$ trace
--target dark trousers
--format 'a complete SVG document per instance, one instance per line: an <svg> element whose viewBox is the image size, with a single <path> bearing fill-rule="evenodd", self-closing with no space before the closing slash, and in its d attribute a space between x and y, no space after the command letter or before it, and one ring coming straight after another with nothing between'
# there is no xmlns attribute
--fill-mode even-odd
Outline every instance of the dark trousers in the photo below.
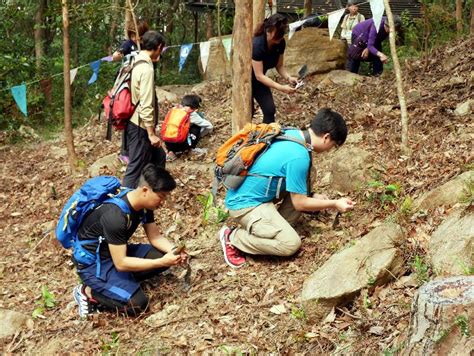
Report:
<svg viewBox="0 0 474 356"><path fill-rule="evenodd" d="M128 147L126 133L126 129L122 131L122 141L121 146L120 155L129 157L128 156L129 154L128 150Z"/></svg>
<svg viewBox="0 0 474 356"><path fill-rule="evenodd" d="M263 114L263 123L267 123L266 124L275 122L275 116L276 110L271 90L267 86L256 80L252 80L252 95L259 105L262 110Z"/></svg>
<svg viewBox="0 0 474 356"><path fill-rule="evenodd" d="M166 148L170 151L174 152L175 153L179 152L183 152L196 147L200 139L200 135L201 129L202 128L197 125L192 124L190 127L188 135L188 139L183 142L177 143L166 143Z"/></svg>
<svg viewBox="0 0 474 356"><path fill-rule="evenodd" d="M107 296L92 289L92 296L99 304L99 308L106 309L113 311L116 311L124 313L128 315L135 316L148 308L149 300L141 287L140 286L127 302L121 301ZM155 270L133 273L134 279L138 282L140 282L158 275L168 268L161 268ZM153 247L149 246L149 250L143 258L148 259L155 259L163 257L163 253Z"/></svg>
<svg viewBox="0 0 474 356"><path fill-rule="evenodd" d="M371 62L372 64L372 75L377 76L381 75L383 71L383 64L378 56L374 56L374 55L370 53L368 58L364 60L360 59L356 59L348 58L347 60L346 69L351 72L354 73L358 74L360 66L361 61Z"/></svg>
<svg viewBox="0 0 474 356"><path fill-rule="evenodd" d="M147 130L138 126L131 122L129 122L126 129L126 137L129 153L129 162L123 180L122 185L133 189L137 187L141 173L146 164L151 163L164 167L166 162L166 154L162 147L156 147L152 146L148 136Z"/></svg>

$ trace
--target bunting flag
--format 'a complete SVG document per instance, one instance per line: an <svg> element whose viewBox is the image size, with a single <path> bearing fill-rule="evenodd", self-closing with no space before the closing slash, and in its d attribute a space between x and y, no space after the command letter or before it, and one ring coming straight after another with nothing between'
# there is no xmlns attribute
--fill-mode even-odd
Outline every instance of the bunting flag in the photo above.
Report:
<svg viewBox="0 0 474 356"><path fill-rule="evenodd" d="M70 70L70 85L71 83L71 86L74 81L78 71L78 68L73 68L75 69Z"/></svg>
<svg viewBox="0 0 474 356"><path fill-rule="evenodd" d="M335 11L328 14L328 25L330 40L332 40L332 38L337 28L341 18L344 14L345 13L345 9L342 9Z"/></svg>
<svg viewBox="0 0 474 356"><path fill-rule="evenodd" d="M91 77L88 82L89 85L93 83L97 80L100 66L101 60L97 60L89 64L93 71L93 73Z"/></svg>
<svg viewBox="0 0 474 356"><path fill-rule="evenodd" d="M203 70L204 74L206 71L209 57L210 47L210 41L205 41L207 42L201 42L200 45L200 57Z"/></svg>
<svg viewBox="0 0 474 356"><path fill-rule="evenodd" d="M297 28L301 26L305 23L306 20L300 20L289 24L289 30L288 39L290 40L294 34Z"/></svg>
<svg viewBox="0 0 474 356"><path fill-rule="evenodd" d="M112 62L113 60L112 56L110 55L111 56L107 56L100 59L101 61L108 62Z"/></svg>
<svg viewBox="0 0 474 356"><path fill-rule="evenodd" d="M381 22L384 11L384 4L383 0L370 0L370 8L372 13L376 31L378 32Z"/></svg>
<svg viewBox="0 0 474 356"><path fill-rule="evenodd" d="M28 116L27 111L27 107L26 88L26 84L20 84L22 85L15 86L11 88L11 92L14 99L17 105L20 110L26 117Z"/></svg>
<svg viewBox="0 0 474 356"><path fill-rule="evenodd" d="M222 43L225 49L228 61L229 60L230 60L231 53L232 47L232 38L230 37L228 38L222 39Z"/></svg>
<svg viewBox="0 0 474 356"><path fill-rule="evenodd" d="M179 72L181 72L183 67L190 52L193 46L192 42L191 44L185 44L181 45L180 49L179 68Z"/></svg>

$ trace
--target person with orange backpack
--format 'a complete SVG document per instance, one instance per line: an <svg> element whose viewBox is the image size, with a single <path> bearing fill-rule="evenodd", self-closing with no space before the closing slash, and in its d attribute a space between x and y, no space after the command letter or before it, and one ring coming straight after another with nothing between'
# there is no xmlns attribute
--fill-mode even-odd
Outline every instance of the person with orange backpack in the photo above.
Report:
<svg viewBox="0 0 474 356"><path fill-rule="evenodd" d="M338 113L328 108L320 110L312 120L308 129L304 131L292 128L280 129L277 124L259 125L259 130L251 130L245 138L238 139L234 145L225 144L218 148L216 162L216 178L227 187L225 203L231 217L240 227L232 229L224 225L218 234L226 263L233 268L238 268L245 264L245 254L285 256L293 255L301 247L301 238L290 224L295 223L301 212L310 212L328 209L334 209L341 213L352 209L354 204L350 198L330 199L323 195L312 194L309 173L311 169L311 151L323 153L343 144L347 136L347 128L344 118ZM229 139L230 144L241 133L239 132ZM260 150L257 156L250 158L256 149ZM226 156L225 160L220 159L222 155Z"/></svg>
<svg viewBox="0 0 474 356"><path fill-rule="evenodd" d="M177 157L175 154L191 150L192 153L200 156L205 155L207 151L196 147L201 138L206 135L212 133L213 129L212 123L206 119L203 113L198 111L202 101L201 97L195 94L190 94L183 97L180 105L174 107L168 112L162 125L160 133L162 141L165 143L167 151L167 161L174 161Z"/></svg>

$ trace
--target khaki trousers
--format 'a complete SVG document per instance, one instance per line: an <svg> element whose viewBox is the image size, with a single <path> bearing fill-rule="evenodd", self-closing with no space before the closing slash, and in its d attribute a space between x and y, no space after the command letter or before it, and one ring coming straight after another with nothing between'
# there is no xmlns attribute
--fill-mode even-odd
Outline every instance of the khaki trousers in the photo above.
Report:
<svg viewBox="0 0 474 356"><path fill-rule="evenodd" d="M295 222L301 214L294 209L289 192L284 194L283 201L278 206L272 202L264 203L256 207L229 211L230 217L241 226L234 230L230 236L230 240L233 246L246 253L257 255L265 255L288 256L292 255L301 247L301 239L297 233L290 224Z"/></svg>

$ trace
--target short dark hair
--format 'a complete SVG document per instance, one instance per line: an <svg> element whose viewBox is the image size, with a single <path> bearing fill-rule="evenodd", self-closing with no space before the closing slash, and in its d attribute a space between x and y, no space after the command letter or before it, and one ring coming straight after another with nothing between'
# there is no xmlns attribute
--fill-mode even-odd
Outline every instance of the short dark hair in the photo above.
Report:
<svg viewBox="0 0 474 356"><path fill-rule="evenodd" d="M261 23L256 26L256 30L254 32L254 36L259 36L266 32L270 32L276 29L275 38L279 39L283 38L287 29L288 25L288 19L284 16L282 14L276 13L267 18Z"/></svg>
<svg viewBox="0 0 474 356"><path fill-rule="evenodd" d="M199 108L202 101L201 97L199 95L193 94L188 94L190 95L185 95L182 99L181 104L184 106L188 106L193 109L197 109Z"/></svg>
<svg viewBox="0 0 474 356"><path fill-rule="evenodd" d="M333 141L340 147L345 141L347 136L348 130L344 118L338 113L334 111L329 108L322 108L316 115L312 120L310 126L311 130L318 136L321 136L328 133Z"/></svg>
<svg viewBox="0 0 474 356"><path fill-rule="evenodd" d="M139 186L147 185L155 192L170 192L176 188L176 183L174 179L168 171L164 168L159 166L152 163L148 163L143 169L139 181Z"/></svg>
<svg viewBox="0 0 474 356"><path fill-rule="evenodd" d="M152 51L153 50L157 50L160 46L163 47L165 46L165 37L160 33L156 31L152 30L146 32L145 33L142 38L142 48L140 49Z"/></svg>

